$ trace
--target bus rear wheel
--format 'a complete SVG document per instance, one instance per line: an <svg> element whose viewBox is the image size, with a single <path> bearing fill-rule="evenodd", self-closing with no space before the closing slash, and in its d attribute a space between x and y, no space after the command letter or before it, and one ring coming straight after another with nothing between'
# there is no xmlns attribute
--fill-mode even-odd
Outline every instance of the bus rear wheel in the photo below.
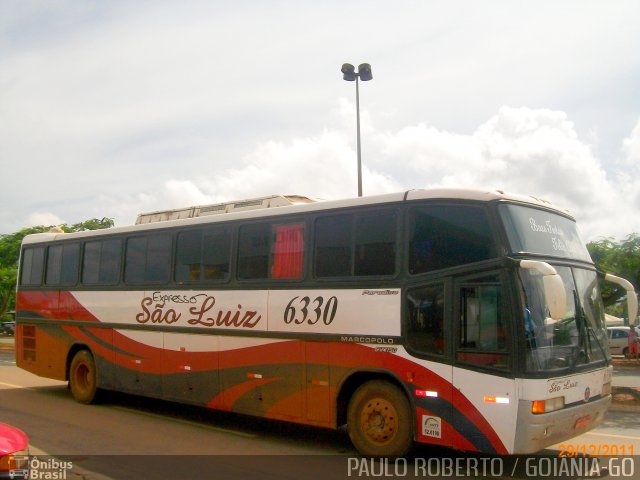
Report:
<svg viewBox="0 0 640 480"><path fill-rule="evenodd" d="M347 415L347 429L352 442L358 451L364 456L377 457L398 457L407 454L411 448L413 439L412 430L413 422L409 402L405 395L394 385L384 380L372 380L361 385L353 395L349 403Z"/></svg>
<svg viewBox="0 0 640 480"><path fill-rule="evenodd" d="M97 379L95 363L93 356L88 350L81 350L75 354L71 363L69 373L69 383L71 392L75 400L81 403L88 404L96 402L97 398Z"/></svg>

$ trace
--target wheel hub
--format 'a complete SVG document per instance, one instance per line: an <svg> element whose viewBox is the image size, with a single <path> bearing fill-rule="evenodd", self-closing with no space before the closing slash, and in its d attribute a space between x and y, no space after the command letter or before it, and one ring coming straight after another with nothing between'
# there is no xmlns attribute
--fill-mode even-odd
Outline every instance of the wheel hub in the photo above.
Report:
<svg viewBox="0 0 640 480"><path fill-rule="evenodd" d="M366 404L362 411L361 418L361 424L366 435L373 441L380 443L386 443L390 441L397 430L397 415L395 409L391 403L384 399L377 398L372 400Z"/></svg>

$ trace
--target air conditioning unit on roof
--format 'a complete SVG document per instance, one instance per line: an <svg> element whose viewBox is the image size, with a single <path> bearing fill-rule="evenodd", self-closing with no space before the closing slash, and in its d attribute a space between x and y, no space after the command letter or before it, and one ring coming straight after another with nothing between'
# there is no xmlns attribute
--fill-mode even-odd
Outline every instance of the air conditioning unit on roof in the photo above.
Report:
<svg viewBox="0 0 640 480"><path fill-rule="evenodd" d="M175 209L145 213L142 213L137 216L136 225L188 218L190 218L249 210L312 203L316 201L312 198L300 195L273 195L271 196L223 203L188 207L181 209Z"/></svg>

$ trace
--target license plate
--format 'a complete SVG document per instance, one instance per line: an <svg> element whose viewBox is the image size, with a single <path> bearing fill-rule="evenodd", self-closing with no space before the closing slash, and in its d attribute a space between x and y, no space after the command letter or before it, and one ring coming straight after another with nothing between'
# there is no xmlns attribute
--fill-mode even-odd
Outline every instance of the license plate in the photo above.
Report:
<svg viewBox="0 0 640 480"><path fill-rule="evenodd" d="M580 418L575 422L574 429L578 430L581 429L586 428L591 422L591 416L587 415Z"/></svg>

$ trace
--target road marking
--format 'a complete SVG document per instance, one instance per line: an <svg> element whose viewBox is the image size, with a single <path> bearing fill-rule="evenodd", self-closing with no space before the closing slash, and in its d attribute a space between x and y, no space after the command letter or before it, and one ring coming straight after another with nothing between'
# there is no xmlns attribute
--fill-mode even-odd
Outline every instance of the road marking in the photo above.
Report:
<svg viewBox="0 0 640 480"><path fill-rule="evenodd" d="M22 389L37 392L41 391L41 388L47 388L53 386L58 386L56 385L43 385L35 387L31 387L20 385L12 384L4 382L0 382L0 387L4 387Z"/></svg>
<svg viewBox="0 0 640 480"><path fill-rule="evenodd" d="M617 434L598 433L593 431L591 432L587 432L586 435L596 436L600 436L616 438L622 438L634 440L640 440L640 436L619 435Z"/></svg>
<svg viewBox="0 0 640 480"><path fill-rule="evenodd" d="M258 435L212 426L188 420L181 419L153 413L149 412L146 412L131 408L119 406L113 406L112 409L124 411L129 413L133 413L147 416L152 418L165 420L174 422L189 426L192 426L221 433L231 434L245 438L256 438Z"/></svg>
<svg viewBox="0 0 640 480"><path fill-rule="evenodd" d="M3 386L11 388L17 388L28 389L31 387L27 387L19 385L11 384L4 382L0 382L0 386Z"/></svg>
<svg viewBox="0 0 640 480"><path fill-rule="evenodd" d="M0 382L0 386L15 389L21 389L31 391L38 391L38 389L33 387L29 387L25 386L12 384L4 382Z"/></svg>

